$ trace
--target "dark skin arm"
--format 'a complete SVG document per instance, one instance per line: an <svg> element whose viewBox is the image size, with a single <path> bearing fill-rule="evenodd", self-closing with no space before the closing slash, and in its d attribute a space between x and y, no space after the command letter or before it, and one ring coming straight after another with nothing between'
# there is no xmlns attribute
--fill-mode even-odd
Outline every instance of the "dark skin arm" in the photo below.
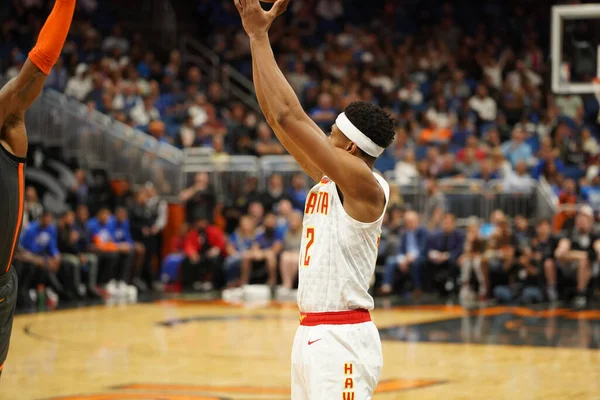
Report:
<svg viewBox="0 0 600 400"><path fill-rule="evenodd" d="M312 178L318 182L324 174L334 181L343 194L345 211L353 218L362 222L371 222L380 217L385 201L384 192L372 173L371 167L357 155L360 151L355 144L347 139L335 125L332 130L332 137L328 138L304 111L295 93L277 64L268 37L268 30L275 18L286 10L288 0L278 0L269 12L263 11L258 0L233 0L241 16L244 28L249 36L253 60L253 79L258 100L265 117L282 144Z"/></svg>
<svg viewBox="0 0 600 400"><path fill-rule="evenodd" d="M47 75L43 74L28 58L18 76L9 81L0 91L0 121L1 125L0 138L0 143L10 152L19 157L26 157L27 153L27 135L24 122L25 112L39 96L43 89Z"/></svg>

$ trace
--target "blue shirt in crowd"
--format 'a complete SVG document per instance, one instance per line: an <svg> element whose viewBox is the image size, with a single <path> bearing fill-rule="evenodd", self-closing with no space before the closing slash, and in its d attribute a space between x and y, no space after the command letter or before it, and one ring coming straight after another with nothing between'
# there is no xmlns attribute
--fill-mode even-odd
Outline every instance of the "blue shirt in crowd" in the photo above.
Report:
<svg viewBox="0 0 600 400"><path fill-rule="evenodd" d="M121 222L114 220L112 224L112 236L117 243L126 243L133 244L133 238L132 240L130 225L128 220Z"/></svg>
<svg viewBox="0 0 600 400"><path fill-rule="evenodd" d="M40 256L49 256L54 257L60 254L57 243L57 231L56 226L52 225L43 227L37 221L30 224L21 237L20 243L23 248L30 252Z"/></svg>
<svg viewBox="0 0 600 400"><path fill-rule="evenodd" d="M257 243L261 249L266 249L270 248L277 242L282 242L284 239L284 232L278 229L275 229L274 234L270 236L263 232L257 235L255 239L255 243Z"/></svg>

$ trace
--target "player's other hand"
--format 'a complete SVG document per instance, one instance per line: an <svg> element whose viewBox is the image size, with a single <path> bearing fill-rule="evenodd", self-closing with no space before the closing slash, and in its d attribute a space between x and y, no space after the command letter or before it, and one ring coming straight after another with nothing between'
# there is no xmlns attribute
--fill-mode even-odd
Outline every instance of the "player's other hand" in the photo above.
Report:
<svg viewBox="0 0 600 400"><path fill-rule="evenodd" d="M281 14L286 10L289 0L277 0L269 11L265 11L261 6L259 0L234 0L235 5L241 15L243 26L247 34L251 37L263 34L267 32L275 18Z"/></svg>

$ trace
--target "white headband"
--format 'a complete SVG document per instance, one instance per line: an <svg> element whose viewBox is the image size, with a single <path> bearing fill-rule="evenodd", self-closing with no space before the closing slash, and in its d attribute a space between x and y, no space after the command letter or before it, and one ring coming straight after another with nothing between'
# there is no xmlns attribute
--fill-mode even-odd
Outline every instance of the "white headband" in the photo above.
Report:
<svg viewBox="0 0 600 400"><path fill-rule="evenodd" d="M352 141L363 151L369 155L376 158L378 157L383 153L385 149L375 143L356 127L347 117L345 113L341 113L336 120L336 125L345 136Z"/></svg>

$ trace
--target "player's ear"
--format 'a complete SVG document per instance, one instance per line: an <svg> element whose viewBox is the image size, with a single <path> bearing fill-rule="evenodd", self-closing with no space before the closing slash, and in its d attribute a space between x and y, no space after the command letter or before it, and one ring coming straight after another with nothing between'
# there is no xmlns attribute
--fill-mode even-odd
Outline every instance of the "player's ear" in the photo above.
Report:
<svg viewBox="0 0 600 400"><path fill-rule="evenodd" d="M346 148L346 151L353 155L356 154L356 153L358 149L357 145L354 142L350 141L349 141Z"/></svg>

